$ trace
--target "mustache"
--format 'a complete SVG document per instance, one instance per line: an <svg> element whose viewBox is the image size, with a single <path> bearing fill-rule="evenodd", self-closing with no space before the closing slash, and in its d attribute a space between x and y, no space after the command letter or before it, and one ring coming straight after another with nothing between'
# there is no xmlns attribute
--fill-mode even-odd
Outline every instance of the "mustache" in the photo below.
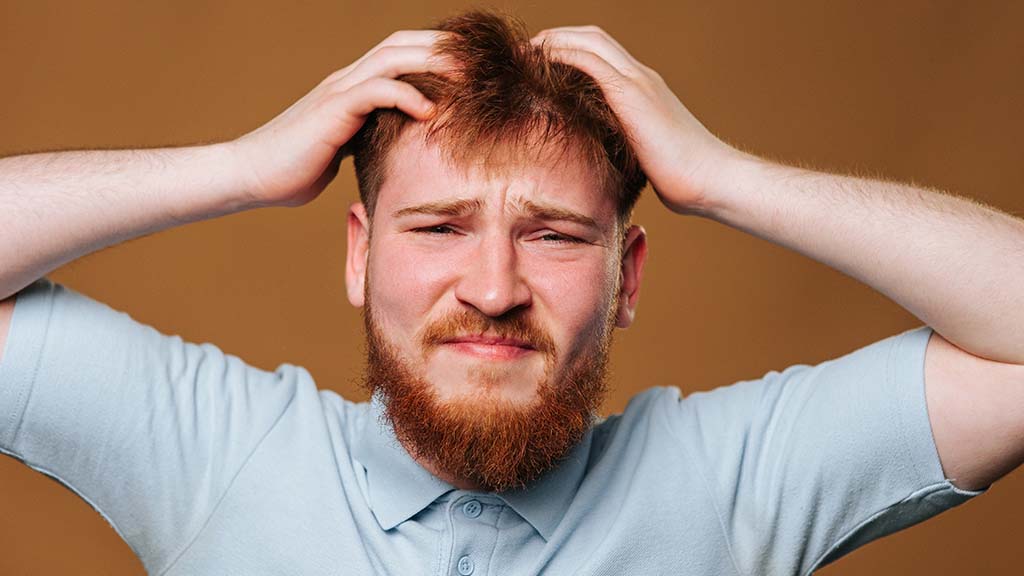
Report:
<svg viewBox="0 0 1024 576"><path fill-rule="evenodd" d="M515 339L525 342L541 353L554 354L555 346L553 339L531 319L522 314L497 317L490 317L473 310L464 309L449 314L430 323L423 329L420 340L425 349L436 346L459 336L486 334L501 338Z"/></svg>

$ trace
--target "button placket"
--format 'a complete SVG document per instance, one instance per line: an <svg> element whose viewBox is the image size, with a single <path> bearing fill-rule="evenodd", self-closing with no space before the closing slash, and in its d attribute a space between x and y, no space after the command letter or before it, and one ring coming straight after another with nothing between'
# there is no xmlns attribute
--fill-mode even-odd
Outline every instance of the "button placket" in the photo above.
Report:
<svg viewBox="0 0 1024 576"><path fill-rule="evenodd" d="M498 532L496 525L501 506L497 505L489 499L469 493L456 493L448 508L449 525L452 529L452 548L447 558L448 572L451 576L466 576L489 573L490 569L489 563L497 542Z"/></svg>

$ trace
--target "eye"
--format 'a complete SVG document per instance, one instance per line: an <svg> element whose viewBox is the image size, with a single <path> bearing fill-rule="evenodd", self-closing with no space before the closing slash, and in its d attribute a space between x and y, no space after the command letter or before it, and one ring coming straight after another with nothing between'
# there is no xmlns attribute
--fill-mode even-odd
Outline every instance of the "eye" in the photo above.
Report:
<svg viewBox="0 0 1024 576"><path fill-rule="evenodd" d="M555 232L548 232L538 237L542 240L549 243L557 243L578 244L586 242L579 238Z"/></svg>
<svg viewBox="0 0 1024 576"><path fill-rule="evenodd" d="M454 234L455 230L448 225L441 225L427 226L413 229L414 232L430 235L447 235Z"/></svg>

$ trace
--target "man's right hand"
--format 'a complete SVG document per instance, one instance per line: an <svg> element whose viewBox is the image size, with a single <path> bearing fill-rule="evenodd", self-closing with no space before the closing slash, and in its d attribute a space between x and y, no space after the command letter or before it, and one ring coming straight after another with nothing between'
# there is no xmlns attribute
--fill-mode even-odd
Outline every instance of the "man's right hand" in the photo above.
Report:
<svg viewBox="0 0 1024 576"><path fill-rule="evenodd" d="M397 108L419 121L429 119L433 104L411 85L394 79L402 74L421 72L444 73L445 61L433 55L433 44L445 33L431 30L397 31L352 64L333 73L302 98L266 124L227 144L239 160L238 165L248 171L248 193L254 206L300 206L315 199L336 175L342 158L338 151L362 126L368 114L377 108Z"/></svg>

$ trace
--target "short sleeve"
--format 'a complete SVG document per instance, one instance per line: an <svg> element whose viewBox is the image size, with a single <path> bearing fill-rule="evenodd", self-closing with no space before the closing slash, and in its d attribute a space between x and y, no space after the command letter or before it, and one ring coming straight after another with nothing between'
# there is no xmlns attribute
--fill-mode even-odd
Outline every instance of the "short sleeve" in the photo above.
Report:
<svg viewBox="0 0 1024 576"><path fill-rule="evenodd" d="M103 515L152 573L172 560L200 529L247 460L291 402L296 390L296 367L285 364L272 373L257 369L209 344L193 344L163 333L103 304L44 278L18 293L5 351L0 362L0 450L64 484Z"/></svg>
<svg viewBox="0 0 1024 576"><path fill-rule="evenodd" d="M737 560L747 574L807 574L866 543L922 521L984 492L959 490L943 475L927 412L924 388L924 356L932 328L923 326L884 339L815 366L800 364L750 380L669 402L669 416L685 446L703 469Z"/></svg>

